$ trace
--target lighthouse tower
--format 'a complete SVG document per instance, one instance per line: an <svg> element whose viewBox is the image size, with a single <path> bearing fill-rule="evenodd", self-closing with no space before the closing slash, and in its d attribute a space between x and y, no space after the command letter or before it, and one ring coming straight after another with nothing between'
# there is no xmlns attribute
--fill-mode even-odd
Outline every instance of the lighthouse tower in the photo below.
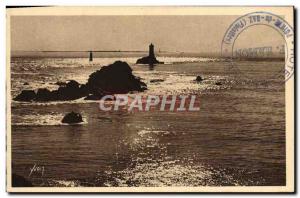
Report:
<svg viewBox="0 0 300 198"><path fill-rule="evenodd" d="M154 45L151 43L149 46L149 57L154 58L155 57L154 52Z"/></svg>
<svg viewBox="0 0 300 198"><path fill-rule="evenodd" d="M93 52L91 50L89 53L89 61L92 62L93 60Z"/></svg>
<svg viewBox="0 0 300 198"><path fill-rule="evenodd" d="M151 66L153 66L155 64L164 64L164 63L157 60L154 53L154 45L151 43L149 46L149 55L141 58L137 60L137 62L135 63L140 64L147 64Z"/></svg>

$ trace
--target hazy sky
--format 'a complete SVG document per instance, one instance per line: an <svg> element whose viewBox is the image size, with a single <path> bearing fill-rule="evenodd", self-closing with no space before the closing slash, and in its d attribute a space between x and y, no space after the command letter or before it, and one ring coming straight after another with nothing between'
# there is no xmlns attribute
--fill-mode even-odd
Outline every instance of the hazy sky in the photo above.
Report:
<svg viewBox="0 0 300 198"><path fill-rule="evenodd" d="M54 50L147 50L150 42L154 43L157 49L164 51L172 51L206 53L219 53L223 36L227 29L238 16L13 16L11 19L11 47L12 51L19 50L31 51ZM249 27L249 33L243 33L244 40L241 43L248 47L254 44L253 40L258 39L261 45L272 43L282 43L282 37L268 26L251 30Z"/></svg>

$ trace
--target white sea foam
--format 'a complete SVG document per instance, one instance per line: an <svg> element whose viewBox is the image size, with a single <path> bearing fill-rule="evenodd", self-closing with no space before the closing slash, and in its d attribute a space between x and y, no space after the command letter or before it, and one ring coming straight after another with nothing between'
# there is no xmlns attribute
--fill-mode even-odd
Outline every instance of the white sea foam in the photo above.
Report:
<svg viewBox="0 0 300 198"><path fill-rule="evenodd" d="M74 181L70 180L71 181L63 180L52 180L51 183L54 183L57 188L57 186L66 187L81 187L79 182L78 181Z"/></svg>
<svg viewBox="0 0 300 198"><path fill-rule="evenodd" d="M142 136L142 137L146 135L157 134L155 135L162 134L170 134L170 133L169 131L155 130L143 129L145 130L140 130L138 133L138 135Z"/></svg>
<svg viewBox="0 0 300 198"><path fill-rule="evenodd" d="M197 57L158 57L156 58L160 60L158 61L161 61L165 63L171 64L173 63L177 63L194 62L211 62L220 61L223 59L213 58Z"/></svg>
<svg viewBox="0 0 300 198"><path fill-rule="evenodd" d="M65 115L56 113L52 113L50 114L43 115L39 114L33 114L20 116L16 115L13 115L12 122L13 122L12 125L13 125L24 126L22 125L28 126L32 125L33 126L46 126L65 125L70 125L68 124L62 123L61 121ZM82 125L87 124L87 118L83 116L83 122L81 123L75 124L78 125Z"/></svg>

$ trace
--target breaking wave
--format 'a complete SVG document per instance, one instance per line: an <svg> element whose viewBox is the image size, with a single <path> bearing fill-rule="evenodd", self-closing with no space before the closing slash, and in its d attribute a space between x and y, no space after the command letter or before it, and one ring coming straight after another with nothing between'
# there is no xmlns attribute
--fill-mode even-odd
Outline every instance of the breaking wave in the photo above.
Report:
<svg viewBox="0 0 300 198"><path fill-rule="evenodd" d="M64 116L63 114L53 113L52 114L48 114L44 115L38 114L22 115L13 115L12 120L12 125L21 126L49 126L66 125L70 125L61 122ZM87 118L85 117L83 117L83 122L81 123L75 124L78 125L82 125L87 124Z"/></svg>

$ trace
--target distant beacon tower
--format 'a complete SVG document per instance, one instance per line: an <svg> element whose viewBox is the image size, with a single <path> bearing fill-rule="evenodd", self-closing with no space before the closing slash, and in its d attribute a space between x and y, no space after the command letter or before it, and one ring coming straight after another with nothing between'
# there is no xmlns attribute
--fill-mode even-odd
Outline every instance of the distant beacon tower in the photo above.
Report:
<svg viewBox="0 0 300 198"><path fill-rule="evenodd" d="M92 51L90 51L89 56L89 61L92 62L93 60L93 55Z"/></svg>
<svg viewBox="0 0 300 198"><path fill-rule="evenodd" d="M149 46L149 57L155 58L153 57L155 57L154 52L154 45L151 43Z"/></svg>

